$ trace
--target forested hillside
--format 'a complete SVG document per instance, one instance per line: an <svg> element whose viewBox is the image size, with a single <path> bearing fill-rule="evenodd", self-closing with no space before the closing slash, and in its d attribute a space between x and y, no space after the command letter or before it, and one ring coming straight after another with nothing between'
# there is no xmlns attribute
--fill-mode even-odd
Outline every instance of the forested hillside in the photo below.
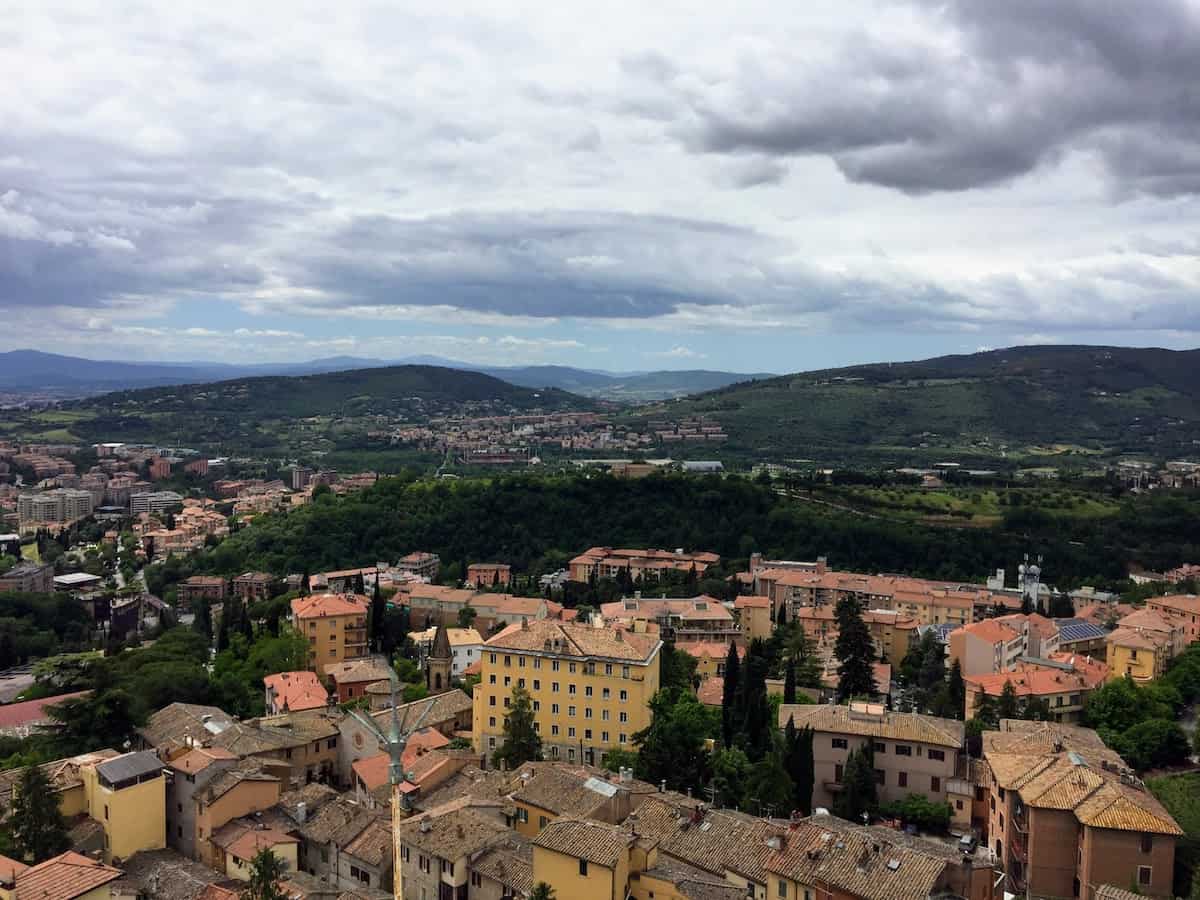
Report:
<svg viewBox="0 0 1200 900"><path fill-rule="evenodd" d="M399 478L384 479L367 491L341 498L319 494L312 505L285 515L264 517L193 561L172 563L172 578L198 570L230 574L250 569L298 573L392 560L414 549L438 552L445 564L502 559L523 572L553 570L590 545L641 546L713 550L732 560L758 550L773 556L804 559L826 554L837 568L882 572L903 572L935 578L981 580L997 567L1013 567L1025 552L1044 554L1048 581L1065 587L1082 583L1111 584L1123 578L1129 560L1158 569L1200 557L1200 500L1181 494L1126 499L1107 517L1074 518L1039 509L1036 499L1026 500L994 528L957 529L836 514L777 496L768 485L737 478L658 476L637 480L581 475L554 477L510 476L488 481L414 482Z"/></svg>

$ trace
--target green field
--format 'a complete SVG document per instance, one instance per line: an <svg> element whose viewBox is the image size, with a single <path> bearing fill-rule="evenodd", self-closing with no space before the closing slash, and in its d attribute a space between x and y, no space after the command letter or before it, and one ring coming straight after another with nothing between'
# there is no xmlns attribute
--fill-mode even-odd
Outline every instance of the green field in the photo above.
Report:
<svg viewBox="0 0 1200 900"><path fill-rule="evenodd" d="M818 498L889 518L977 526L995 525L1008 513L1020 508L1033 509L1055 516L1081 520L1102 518L1115 514L1120 508L1120 502L1103 493L1055 486L1004 489L1000 488L948 487L931 489L902 485L879 487L849 485L817 487L812 494Z"/></svg>

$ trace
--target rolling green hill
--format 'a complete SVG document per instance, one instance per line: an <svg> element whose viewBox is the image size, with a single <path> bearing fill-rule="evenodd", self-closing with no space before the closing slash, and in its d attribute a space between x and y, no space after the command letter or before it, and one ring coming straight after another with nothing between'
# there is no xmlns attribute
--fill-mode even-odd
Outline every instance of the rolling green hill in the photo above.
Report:
<svg viewBox="0 0 1200 900"><path fill-rule="evenodd" d="M721 423L730 436L728 452L733 455L891 462L950 452L980 459L1124 452L1169 457L1200 454L1200 375L1200 351L1078 346L1016 348L913 362L866 365L798 374L738 384L681 401L638 411L644 418L704 415Z"/></svg>
<svg viewBox="0 0 1200 900"><path fill-rule="evenodd" d="M212 383L123 391L74 402L65 408L79 415L70 425L72 433L85 440L155 441L228 452L266 452L294 447L304 431L337 429L339 422L369 423L373 416L386 416L393 420L421 422L433 416L450 414L495 415L520 412L593 408L590 401L557 389L536 390L519 387L484 374L429 366L393 366L290 377L280 376L245 378Z"/></svg>

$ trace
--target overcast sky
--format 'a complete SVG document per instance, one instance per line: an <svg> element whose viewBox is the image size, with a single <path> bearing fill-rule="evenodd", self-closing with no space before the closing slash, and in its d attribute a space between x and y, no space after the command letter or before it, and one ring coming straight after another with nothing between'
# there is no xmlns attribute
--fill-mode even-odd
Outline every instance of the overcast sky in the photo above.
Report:
<svg viewBox="0 0 1200 900"><path fill-rule="evenodd" d="M0 349L31 347L99 358L277 360L346 354L390 358L427 354L497 364L562 363L604 369L703 368L781 372L870 360L914 358L1023 343L1074 342L1191 347L1200 344L1200 6L1180 0L950 0L940 3L633 2L374 4L347 2L0 3Z"/></svg>

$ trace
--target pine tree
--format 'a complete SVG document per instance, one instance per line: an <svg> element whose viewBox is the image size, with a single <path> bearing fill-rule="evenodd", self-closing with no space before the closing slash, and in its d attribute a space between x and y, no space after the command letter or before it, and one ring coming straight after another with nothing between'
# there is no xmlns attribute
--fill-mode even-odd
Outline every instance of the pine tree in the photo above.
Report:
<svg viewBox="0 0 1200 900"><path fill-rule="evenodd" d="M365 586L363 573L360 569L355 576L353 592L359 595L363 595L365 592Z"/></svg>
<svg viewBox="0 0 1200 900"><path fill-rule="evenodd" d="M725 667L722 702L722 738L724 747L729 748L732 744L736 719L735 714L736 699L739 695L740 663L736 646L731 641L727 657Z"/></svg>
<svg viewBox="0 0 1200 900"><path fill-rule="evenodd" d="M850 595L838 602L835 614L840 629L834 650L839 661L839 671L838 698L844 701L857 696L869 696L875 692L873 668L875 657L874 644L867 626L862 618L860 603Z"/></svg>
<svg viewBox="0 0 1200 900"><path fill-rule="evenodd" d="M789 658L786 664L784 686L783 702L786 704L794 704L796 701L796 665L794 659Z"/></svg>
<svg viewBox="0 0 1200 900"><path fill-rule="evenodd" d="M222 613L218 627L217 636L217 651L221 652L228 649L230 641L231 627L231 621L235 615L235 602L231 599L226 599L222 608Z"/></svg>
<svg viewBox="0 0 1200 900"><path fill-rule="evenodd" d="M823 670L823 665L818 656L815 644L807 635L803 625L799 625L794 641L797 685L801 687L816 688L820 687Z"/></svg>
<svg viewBox="0 0 1200 900"><path fill-rule="evenodd" d="M24 859L38 863L64 852L70 847L67 825L59 811L57 794L53 792L45 774L37 765L27 767L22 774L16 793L12 800L10 822L10 836L16 848Z"/></svg>
<svg viewBox="0 0 1200 900"><path fill-rule="evenodd" d="M240 895L241 900L286 900L287 896L282 887L284 869L282 861L268 849L262 849L251 859L250 874L246 887Z"/></svg>
<svg viewBox="0 0 1200 900"><path fill-rule="evenodd" d="M965 708L966 688L959 659L955 659L951 667L948 684L948 696L949 702L954 710L954 718L962 719L965 714Z"/></svg>
<svg viewBox="0 0 1200 900"><path fill-rule="evenodd" d="M529 761L542 760L542 740L535 727L535 719L530 695L525 689L518 686L513 689L511 706L504 720L504 743L493 753L493 764L499 767L502 763L512 770Z"/></svg>
<svg viewBox="0 0 1200 900"><path fill-rule="evenodd" d="M310 575L306 566L301 579L300 588L301 595L306 596L310 594Z"/></svg>
<svg viewBox="0 0 1200 900"><path fill-rule="evenodd" d="M924 654L918 678L918 683L923 690L933 692L945 681L945 650L941 642L933 638ZM932 638L932 631L928 635Z"/></svg>
<svg viewBox="0 0 1200 900"><path fill-rule="evenodd" d="M1015 719L1019 717L1020 709L1016 692L1011 680L1006 680L999 699L996 710L998 719Z"/></svg>
<svg viewBox="0 0 1200 900"><path fill-rule="evenodd" d="M789 774L778 754L774 752L768 752L763 759L752 767L746 785L747 802L753 813L762 816L788 817L792 811L795 797L795 787Z"/></svg>

